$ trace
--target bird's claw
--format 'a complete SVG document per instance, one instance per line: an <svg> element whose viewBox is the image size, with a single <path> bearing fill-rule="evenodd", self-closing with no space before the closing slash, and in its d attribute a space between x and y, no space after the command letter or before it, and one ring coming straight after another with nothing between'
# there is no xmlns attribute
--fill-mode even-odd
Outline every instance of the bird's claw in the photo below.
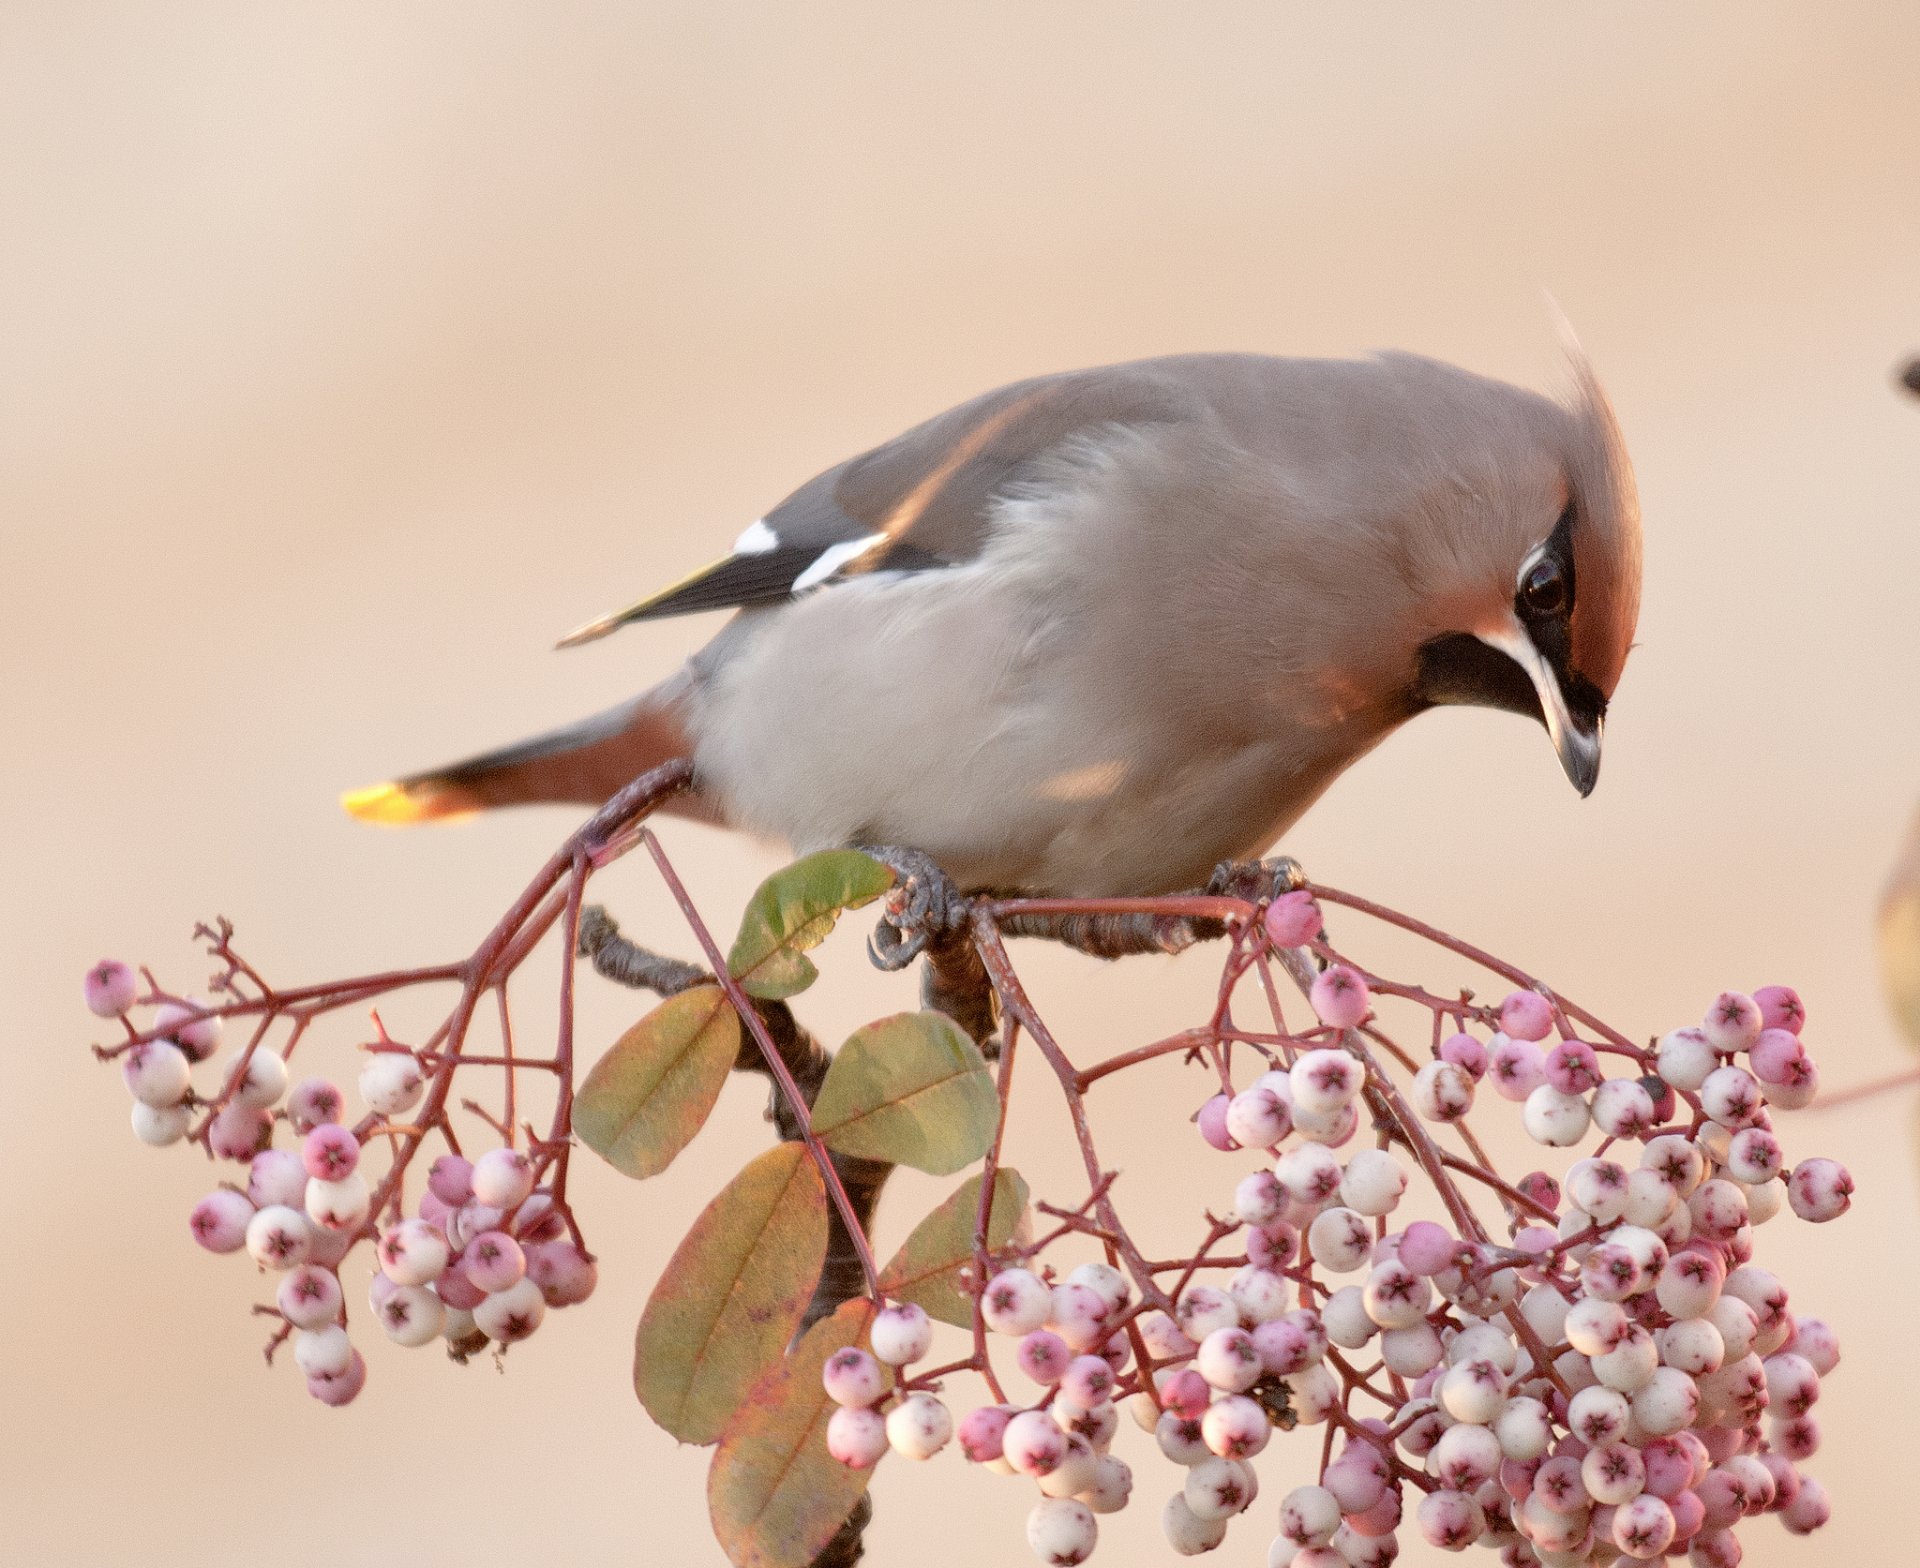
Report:
<svg viewBox="0 0 1920 1568"><path fill-rule="evenodd" d="M895 971L908 967L932 943L962 928L968 918L969 902L938 864L922 851L893 847L866 847L863 851L895 871L897 881L887 898L881 920L868 943L870 958L882 970Z"/></svg>
<svg viewBox="0 0 1920 1568"><path fill-rule="evenodd" d="M1224 860L1215 869L1205 891L1210 895L1240 898L1250 902L1264 902L1302 887L1308 882L1304 869L1292 857L1283 856L1265 860L1248 862Z"/></svg>

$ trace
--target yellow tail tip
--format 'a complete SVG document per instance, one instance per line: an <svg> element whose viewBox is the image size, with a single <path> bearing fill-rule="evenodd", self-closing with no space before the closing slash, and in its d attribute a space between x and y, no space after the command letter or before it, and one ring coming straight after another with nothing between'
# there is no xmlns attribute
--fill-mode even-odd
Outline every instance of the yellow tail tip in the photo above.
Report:
<svg viewBox="0 0 1920 1568"><path fill-rule="evenodd" d="M341 797L341 806L351 816L361 821L385 825L406 825L458 813L458 809L436 809L437 801L432 793L416 795L400 784L387 782L381 784L348 792Z"/></svg>

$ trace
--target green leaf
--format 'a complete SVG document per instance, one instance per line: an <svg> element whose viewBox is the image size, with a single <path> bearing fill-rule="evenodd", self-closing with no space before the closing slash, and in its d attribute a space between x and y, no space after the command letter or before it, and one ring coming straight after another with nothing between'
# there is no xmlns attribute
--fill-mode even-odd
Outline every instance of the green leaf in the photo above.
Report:
<svg viewBox="0 0 1920 1568"><path fill-rule="evenodd" d="M746 1392L782 1351L798 1325L821 1272L827 1244L827 1200L823 1180L803 1143L783 1143L752 1161L702 1213L661 1276L637 1327L634 1375L637 1396L657 1423L684 1442L707 1443L718 1437Z"/></svg>
<svg viewBox="0 0 1920 1568"><path fill-rule="evenodd" d="M663 1171L702 1126L715 1104L738 1053L740 1038L739 1018L716 983L696 986L669 998L626 1033L595 1065L574 1097L573 1125L586 1144L623 1173L641 1179Z"/></svg>
<svg viewBox="0 0 1920 1568"><path fill-rule="evenodd" d="M983 1177L976 1174L924 1218L884 1269L879 1279L884 1295L918 1304L931 1316L964 1329L972 1327L972 1299L960 1288L959 1271L971 1262ZM987 1226L986 1245L989 1252L1006 1244L1024 1218L1028 1199L1027 1185L1017 1172L1004 1167L996 1172L993 1200Z"/></svg>
<svg viewBox="0 0 1920 1568"><path fill-rule="evenodd" d="M1911 1044L1920 1049L1920 817L1916 818L1912 831L1886 887L1879 915L1878 944L1884 984L1892 1011Z"/></svg>
<svg viewBox="0 0 1920 1568"><path fill-rule="evenodd" d="M792 996L812 985L819 972L803 952L818 945L831 932L841 911L870 903L894 884L894 872L863 852L831 849L802 858L767 879L750 900L729 957L729 970L749 995L770 1000Z"/></svg>
<svg viewBox="0 0 1920 1568"><path fill-rule="evenodd" d="M935 1175L952 1174L986 1154L998 1122L999 1106L994 1080L976 1046L946 1014L926 1011L883 1018L853 1034L836 1054L812 1110L812 1128L829 1147L844 1154L908 1165Z"/></svg>
<svg viewBox="0 0 1920 1568"><path fill-rule="evenodd" d="M805 1568L834 1536L868 1486L872 1469L852 1470L833 1460L826 1450L825 1430L834 1407L821 1386L824 1361L837 1350L865 1342L873 1313L873 1302L857 1297L814 1325L790 1354L771 1368L747 1395L719 1441L708 1477L708 1504L716 1537L736 1568Z"/></svg>

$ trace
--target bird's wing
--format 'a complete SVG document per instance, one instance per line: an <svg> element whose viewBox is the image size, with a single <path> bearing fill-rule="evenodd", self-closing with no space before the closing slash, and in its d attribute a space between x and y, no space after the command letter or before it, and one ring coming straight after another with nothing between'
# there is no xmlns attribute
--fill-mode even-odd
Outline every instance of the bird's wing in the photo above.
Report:
<svg viewBox="0 0 1920 1568"><path fill-rule="evenodd" d="M1038 460L1070 440L1112 427L1167 423L1194 417L1200 402L1179 376L1150 362L1069 373L1017 383L974 399L814 478L745 530L729 554L682 581L568 634L562 647L596 639L629 622L778 601L859 572L934 570L965 562L982 550L993 519L993 501Z"/></svg>

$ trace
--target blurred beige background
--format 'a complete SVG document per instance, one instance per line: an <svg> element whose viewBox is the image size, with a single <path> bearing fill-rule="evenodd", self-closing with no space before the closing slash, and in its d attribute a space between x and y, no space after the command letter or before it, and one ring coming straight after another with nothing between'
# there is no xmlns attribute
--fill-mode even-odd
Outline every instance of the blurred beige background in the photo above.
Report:
<svg viewBox="0 0 1920 1568"><path fill-rule="evenodd" d="M1543 386L1559 373L1543 287L1571 314L1615 398L1637 461L1649 536L1642 641L1617 699L1601 789L1579 803L1537 733L1497 714L1423 719L1357 768L1290 841L1318 876L1424 913L1535 968L1637 1035L1692 1019L1716 989L1790 979L1807 994L1828 1083L1862 1080L1904 1061L1878 996L1868 942L1875 888L1919 792L1920 406L1890 390L1889 367L1920 344L1920 12L1884 5L1076 6L372 5L119 7L13 0L0 14L0 864L8 1023L0 1144L11 1229L0 1307L0 1482L8 1561L26 1564L718 1564L700 1505L705 1459L652 1429L627 1387L631 1328L654 1275L694 1212L766 1134L742 1085L688 1158L645 1190L589 1169L581 1198L604 1259L601 1290L493 1371L375 1343L366 1395L333 1413L260 1364L249 1267L191 1247L184 1212L212 1178L196 1157L134 1144L119 1083L89 1062L78 975L106 951L200 982L190 921L224 911L268 974L290 983L464 953L568 825L557 811L401 836L349 824L336 792L591 710L648 681L712 628L672 622L557 656L555 634L708 558L762 508L823 466L981 388L1045 369L1195 347L1347 354L1400 345ZM1910 1487L1911 1455L1890 1436L1920 1398L1911 1097L1788 1123L1791 1148L1848 1157L1862 1196L1840 1227L1770 1226L1764 1254L1841 1332L1848 1361L1821 1405L1836 1523L1812 1543L1754 1530L1750 1563L1890 1562L1888 1487ZM1023 1563L1026 1491L949 1460L882 1470L874 1563ZM1070 1045L1088 1055L1188 1020L1210 985L1206 960L1095 970L1044 954L1027 960ZM1229 1190L1180 1124L1195 1084L1167 1068L1104 1104L1117 1161L1176 1176L1164 1223ZM703 905L723 927L777 852L675 824L666 835ZM829 1035L911 995L865 969L856 931L837 943L813 1015ZM1105 1524L1100 1563L1156 1563L1167 1470L1136 1443L1137 1506ZM1032 1084L1014 1155L1042 1189L1076 1197L1059 1125ZM1274 1501L1310 1464L1311 1440L1273 1453L1263 1498L1219 1560L1264 1563ZM637 863L601 889L645 933L684 943ZM586 1043L609 1041L634 1004L587 987ZM900 1184L882 1228L890 1246L940 1186Z"/></svg>

